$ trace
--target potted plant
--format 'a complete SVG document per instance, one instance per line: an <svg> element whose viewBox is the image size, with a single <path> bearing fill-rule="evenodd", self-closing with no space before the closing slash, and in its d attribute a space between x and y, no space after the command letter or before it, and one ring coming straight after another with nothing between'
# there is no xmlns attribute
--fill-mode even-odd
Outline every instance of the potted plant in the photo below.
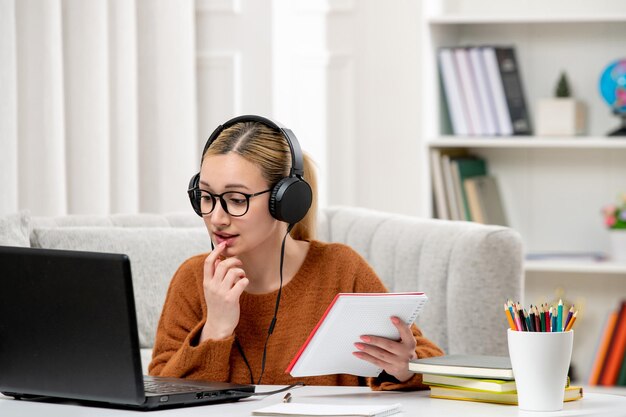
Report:
<svg viewBox="0 0 626 417"><path fill-rule="evenodd" d="M610 204L602 209L605 224L608 228L609 232L611 249L611 257L614 261L626 263L626 194L622 194L621 201L617 204Z"/></svg>
<svg viewBox="0 0 626 417"><path fill-rule="evenodd" d="M565 72L562 72L556 86L553 98L538 100L535 121L535 127L536 135L541 136L571 136L584 134L585 130L585 107L582 102L572 97L570 86Z"/></svg>

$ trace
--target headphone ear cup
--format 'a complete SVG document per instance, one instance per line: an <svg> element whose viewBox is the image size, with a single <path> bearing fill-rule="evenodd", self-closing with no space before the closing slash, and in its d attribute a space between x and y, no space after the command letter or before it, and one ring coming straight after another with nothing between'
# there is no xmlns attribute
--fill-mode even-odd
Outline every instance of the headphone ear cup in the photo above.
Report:
<svg viewBox="0 0 626 417"><path fill-rule="evenodd" d="M199 187L199 181L200 173L196 173L191 179L189 183L188 192L188 196L193 209L198 216L202 216L201 212L200 203L200 199L201 197Z"/></svg>
<svg viewBox="0 0 626 417"><path fill-rule="evenodd" d="M310 207L312 202L312 192L309 184L305 181L297 177L293 176L284 178L277 183L272 190L269 201L269 210L271 215L276 219L292 225L298 222L304 218Z"/></svg>

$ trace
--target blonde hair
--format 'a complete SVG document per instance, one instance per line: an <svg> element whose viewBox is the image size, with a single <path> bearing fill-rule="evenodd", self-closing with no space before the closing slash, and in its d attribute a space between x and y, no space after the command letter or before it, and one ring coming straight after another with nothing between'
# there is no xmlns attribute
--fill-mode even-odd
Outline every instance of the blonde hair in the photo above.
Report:
<svg viewBox="0 0 626 417"><path fill-rule="evenodd" d="M292 164L290 148L283 134L259 122L241 122L224 129L212 143L202 156L202 163L206 156L226 154L232 152L241 156L259 167L265 180L272 188L282 179L288 176ZM313 197L311 206L303 219L295 224L290 234L295 240L311 240L315 238L317 205L317 182L312 159L305 153L303 157L304 171L304 180L310 185Z"/></svg>

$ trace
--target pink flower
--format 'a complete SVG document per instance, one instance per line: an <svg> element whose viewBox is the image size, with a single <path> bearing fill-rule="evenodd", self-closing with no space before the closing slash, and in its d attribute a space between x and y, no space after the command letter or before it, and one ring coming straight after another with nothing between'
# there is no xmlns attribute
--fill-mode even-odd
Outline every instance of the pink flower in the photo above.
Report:
<svg viewBox="0 0 626 417"><path fill-rule="evenodd" d="M608 227L612 227L616 222L616 217L614 216L609 216L605 217L605 223Z"/></svg>

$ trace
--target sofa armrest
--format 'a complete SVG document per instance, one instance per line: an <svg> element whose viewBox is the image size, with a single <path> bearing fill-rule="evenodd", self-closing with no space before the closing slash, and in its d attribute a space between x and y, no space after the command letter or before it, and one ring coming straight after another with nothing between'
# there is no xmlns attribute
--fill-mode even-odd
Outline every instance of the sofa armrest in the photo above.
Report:
<svg viewBox="0 0 626 417"><path fill-rule="evenodd" d="M506 322L501 305L509 298L520 299L522 291L522 246L520 234L511 229L500 226L489 226L473 223L419 218L351 207L333 207L324 209L329 228L329 241L348 244L363 256L375 270L390 291L424 291L430 300L416 323L426 335L448 353L467 353L507 355Z"/></svg>

